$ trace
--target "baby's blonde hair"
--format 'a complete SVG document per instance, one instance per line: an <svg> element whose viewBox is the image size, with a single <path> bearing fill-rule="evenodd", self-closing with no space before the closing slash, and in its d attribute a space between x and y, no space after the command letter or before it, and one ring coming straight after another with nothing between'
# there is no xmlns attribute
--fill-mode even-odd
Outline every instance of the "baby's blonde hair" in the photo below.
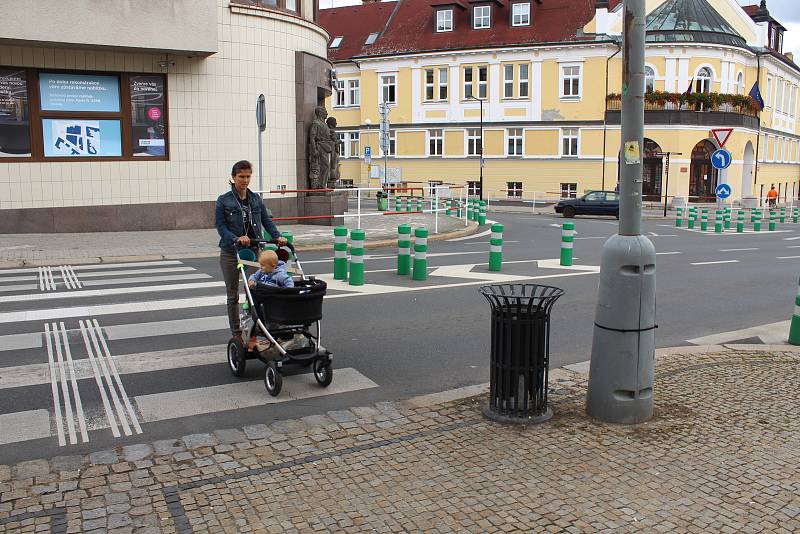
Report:
<svg viewBox="0 0 800 534"><path fill-rule="evenodd" d="M260 254L258 260L262 267L263 271L266 263L269 267L269 271L264 272L269 272L275 269L278 263L278 257L275 251L271 250L263 250Z"/></svg>

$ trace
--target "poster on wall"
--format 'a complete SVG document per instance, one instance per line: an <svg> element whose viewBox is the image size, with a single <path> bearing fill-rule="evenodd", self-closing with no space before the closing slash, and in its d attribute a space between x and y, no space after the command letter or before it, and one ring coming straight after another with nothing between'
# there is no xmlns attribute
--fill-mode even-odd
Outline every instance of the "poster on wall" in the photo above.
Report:
<svg viewBox="0 0 800 534"><path fill-rule="evenodd" d="M0 157L31 157L31 142L29 117L27 81L26 71L16 68L0 68Z"/></svg>
<svg viewBox="0 0 800 534"><path fill-rule="evenodd" d="M122 156L120 120L51 119L43 119L42 124L43 129L44 153L46 157L87 157Z"/></svg>
<svg viewBox="0 0 800 534"><path fill-rule="evenodd" d="M120 112L119 95L119 80L117 76L56 73L41 72L39 76L39 82L41 105L41 111L65 111Z"/></svg>
<svg viewBox="0 0 800 534"><path fill-rule="evenodd" d="M164 76L154 75L147 75L135 76L131 75L130 80L130 88L132 123L133 156L166 156L165 94Z"/></svg>

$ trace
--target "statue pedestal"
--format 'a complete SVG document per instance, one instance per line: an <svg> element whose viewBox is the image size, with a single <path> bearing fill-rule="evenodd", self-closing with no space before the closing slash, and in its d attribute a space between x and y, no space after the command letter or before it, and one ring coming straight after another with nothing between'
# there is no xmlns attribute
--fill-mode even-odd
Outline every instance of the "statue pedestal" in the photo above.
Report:
<svg viewBox="0 0 800 534"><path fill-rule="evenodd" d="M348 194L347 190L342 190L329 193L308 193L304 199L304 216L342 215L348 210ZM301 221L305 224L327 226L339 226L344 224L344 217L333 217L335 218L315 219L308 219Z"/></svg>

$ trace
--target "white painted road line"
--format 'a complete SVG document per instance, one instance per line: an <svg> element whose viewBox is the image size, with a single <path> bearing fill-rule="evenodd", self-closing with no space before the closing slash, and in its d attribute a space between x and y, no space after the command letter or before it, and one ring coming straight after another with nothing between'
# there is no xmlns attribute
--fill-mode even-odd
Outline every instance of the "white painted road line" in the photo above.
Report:
<svg viewBox="0 0 800 534"><path fill-rule="evenodd" d="M103 327L107 337L110 341L169 335L176 335L227 329L229 328L227 316L204 317L153 322L113 325Z"/></svg>
<svg viewBox="0 0 800 534"><path fill-rule="evenodd" d="M213 278L209 275L204 273L186 273L188 274L166 275L161 276L139 277L105 279L84 281L83 285L87 287L91 287L111 285L118 285L140 283L149 283L187 280L206 279Z"/></svg>
<svg viewBox="0 0 800 534"><path fill-rule="evenodd" d="M376 383L352 368L334 369L334 379L330 386L323 388L317 384L310 373L284 377L282 392L278 397L271 397L266 391L262 380L256 380L222 385L139 396L135 397L135 401L145 422L151 422L238 409L293 401L379 387Z"/></svg>
<svg viewBox="0 0 800 534"><path fill-rule="evenodd" d="M57 378L56 368L54 360L53 341L53 337L50 332L49 324L45 324L45 336L47 343L48 362L50 371L50 378L56 424L57 439L60 446L66 446L66 441L65 439L59 385Z"/></svg>
<svg viewBox="0 0 800 534"><path fill-rule="evenodd" d="M795 245L793 246L787 246L786 248L792 249L796 248L800 248L800 245Z"/></svg>
<svg viewBox="0 0 800 534"><path fill-rule="evenodd" d="M110 271L88 272L81 272L81 279L102 277L123 276L128 276L146 274L163 274L184 272L197 271L194 267L183 266L181 267L151 268L149 269L126 269Z"/></svg>
<svg viewBox="0 0 800 534"><path fill-rule="evenodd" d="M58 330L61 336L61 342L63 343L72 389L73 398L75 402L76 412L79 427L81 434L82 442L88 442L88 437L86 421L83 408L74 367L74 362L72 356L66 329L63 322L60 322ZM55 322L53 326L55 329Z"/></svg>
<svg viewBox="0 0 800 534"><path fill-rule="evenodd" d="M93 371L94 376L101 398L113 437L120 437L120 433L117 425L116 418L110 404L106 390L98 364L92 348L88 333L88 328L84 326L83 320L79 320L79 324L89 358Z"/></svg>
<svg viewBox="0 0 800 534"><path fill-rule="evenodd" d="M40 287L36 284L16 284L12 285L0 285L0 293L6 293L24 291L35 291Z"/></svg>
<svg viewBox="0 0 800 534"><path fill-rule="evenodd" d="M800 236L796 237L783 238L783 240L790 241L800 240Z"/></svg>
<svg viewBox="0 0 800 534"><path fill-rule="evenodd" d="M51 327L54 337L54 343L56 351L58 371L60 375L60 380L61 392L64 399L64 403L66 428L69 436L69 443L73 444L77 443L75 428L75 422L77 411L73 412L72 405L72 400L66 377L65 363L62 352L62 346L59 332L54 322Z"/></svg>
<svg viewBox="0 0 800 534"><path fill-rule="evenodd" d="M683 253L679 251L672 251L670 252L657 252L656 255L678 255Z"/></svg>
<svg viewBox="0 0 800 534"><path fill-rule="evenodd" d="M694 262L689 264L695 266L710 265L720 264L733 263L737 263L740 261L738 260L725 260L721 261L699 262Z"/></svg>
<svg viewBox="0 0 800 534"><path fill-rule="evenodd" d="M0 434L0 445L51 437L50 418L49 410L39 409L27 411L4 414L0 414L0 426L3 430Z"/></svg>
<svg viewBox="0 0 800 534"><path fill-rule="evenodd" d="M758 248L737 248L733 249L720 249L720 252L729 252L748 251L752 251L761 250Z"/></svg>
<svg viewBox="0 0 800 534"><path fill-rule="evenodd" d="M78 291L70 293L46 293L31 295L20 295L0 296L0 303L9 302L19 302L37 300L51 300L73 298L80 298L99 297L117 295L125 295L141 293L172 291L179 291L220 287L224 287L224 281L216 281L212 282L202 282L186 284L177 284L135 287L90 290Z"/></svg>
<svg viewBox="0 0 800 534"><path fill-rule="evenodd" d="M800 256L782 256L780 257L775 258L777 259L796 259L800 258Z"/></svg>
<svg viewBox="0 0 800 534"><path fill-rule="evenodd" d="M174 260L157 260L155 261L136 262L126 263L100 264L94 264L78 265L73 267L74 270L99 270L136 267L160 266L175 265L183 265L182 261ZM35 275L40 271L41 267L31 267L27 268L22 268L6 269L0 270L0 277L9 274L31 274Z"/></svg>
<svg viewBox="0 0 800 534"><path fill-rule="evenodd" d="M39 331L34 333L29 333L13 334L0 336L0 351L22 350L42 347L42 335Z"/></svg>

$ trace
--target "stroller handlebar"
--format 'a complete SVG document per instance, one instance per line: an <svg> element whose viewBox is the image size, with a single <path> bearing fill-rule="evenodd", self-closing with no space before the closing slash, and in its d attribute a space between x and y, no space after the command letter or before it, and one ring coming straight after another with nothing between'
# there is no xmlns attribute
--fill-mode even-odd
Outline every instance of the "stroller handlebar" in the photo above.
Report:
<svg viewBox="0 0 800 534"><path fill-rule="evenodd" d="M249 245L243 245L237 240L236 247L240 249L245 248L250 248L259 247L263 245L269 244L273 244L278 245L277 239L273 239L269 240L257 238L249 238ZM292 243L287 242L283 245L279 245L280 247L284 247L289 249L294 255L295 249Z"/></svg>

